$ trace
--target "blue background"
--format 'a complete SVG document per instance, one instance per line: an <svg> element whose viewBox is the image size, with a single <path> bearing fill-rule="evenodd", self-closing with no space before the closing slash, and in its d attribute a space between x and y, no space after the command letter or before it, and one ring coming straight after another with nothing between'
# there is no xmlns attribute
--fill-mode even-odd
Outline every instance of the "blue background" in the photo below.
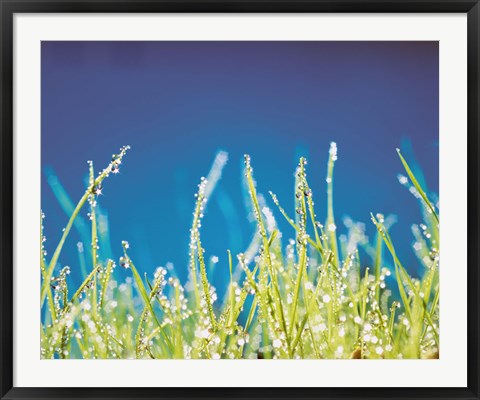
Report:
<svg viewBox="0 0 480 400"><path fill-rule="evenodd" d="M326 166L330 141L338 142L338 160L335 168L334 203L339 233L347 232L340 219L345 215L366 223L370 238L376 233L369 219L370 211L397 214L398 222L390 231L401 257L413 272L418 264L412 249L411 225L422 221L418 202L398 183L397 174L403 170L394 148L401 147L409 161L416 157L431 191L438 193L438 42L42 42L42 208L45 213L46 246L50 257L68 220L50 187L56 175L75 204L84 192L88 160L93 160L97 170L104 168L122 145L132 145L119 174L106 179L99 205L109 218L110 240L102 243L101 255L117 257L121 256L121 240L129 240L132 257L139 270L151 272L157 266L173 261L177 275L184 279L187 272L189 232L199 178L207 174L217 151L223 149L229 153L229 160L219 184L210 201L202 228L202 240L208 256L217 255L221 260L211 275L215 284L228 274L226 250L231 249L234 254L245 251L255 231L255 224L249 220L242 184L243 153L250 153L259 191L264 194L276 217L285 238L295 236L268 197L268 190L274 191L289 214L294 215L293 174L300 155L309 157L308 174L320 220L326 217ZM82 237L73 230L59 261L73 267L73 279L80 279L76 244ZM86 207L80 215L88 222Z"/></svg>

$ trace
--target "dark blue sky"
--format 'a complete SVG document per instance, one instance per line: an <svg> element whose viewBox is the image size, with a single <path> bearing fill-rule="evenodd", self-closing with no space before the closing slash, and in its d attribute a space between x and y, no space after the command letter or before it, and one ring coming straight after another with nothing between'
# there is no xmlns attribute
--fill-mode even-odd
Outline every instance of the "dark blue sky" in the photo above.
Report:
<svg viewBox="0 0 480 400"><path fill-rule="evenodd" d="M76 203L83 192L88 160L93 160L97 168L104 168L112 154L125 144L132 146L120 174L106 180L100 205L109 215L112 251L118 258L121 249L120 240L129 240L138 269L149 271L172 260L180 276L186 276L189 233L196 187L200 177L207 174L218 149L228 150L230 160L209 206L203 225L203 243L209 255L218 255L222 264L217 267L227 273L226 249L241 253L249 243L254 227L247 219L241 182L243 153L251 154L259 192L275 191L289 213L293 214L293 173L300 154L309 157L309 178L321 218L326 215L325 192L326 163L330 141L337 141L339 155L335 171L335 209L337 218L348 215L367 224L369 235L375 234L369 219L369 211L398 214L398 222L391 232L400 254L411 266L415 265L411 244L410 226L422 218L417 202L398 182L396 176L402 169L394 148L403 147L408 158L414 154L423 170L430 190L438 193L438 42L42 42L42 207L46 215L47 247L51 255L67 219L47 183L45 172L50 166ZM76 243L80 237L74 233L61 258L62 263L77 266ZM286 238L294 235L290 228L281 224ZM225 214L222 205L231 204L234 209ZM278 221L282 217L274 210Z"/></svg>

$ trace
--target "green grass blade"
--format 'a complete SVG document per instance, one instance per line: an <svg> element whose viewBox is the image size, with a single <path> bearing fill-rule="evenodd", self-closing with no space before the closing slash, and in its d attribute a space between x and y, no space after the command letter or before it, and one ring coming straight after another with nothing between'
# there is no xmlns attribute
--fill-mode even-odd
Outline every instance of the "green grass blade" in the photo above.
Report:
<svg viewBox="0 0 480 400"><path fill-rule="evenodd" d="M143 300L146 307L148 307L152 317L157 325L160 328L160 332L164 332L152 306L150 296L148 295L143 282L139 273L126 251L128 247L125 242L123 243L124 249L124 255L132 272L137 288ZM168 346L170 350L173 350L173 346L167 335L163 334L165 339Z"/></svg>
<svg viewBox="0 0 480 400"><path fill-rule="evenodd" d="M426 205L431 212L435 219L438 225L439 219L434 207L428 198L425 192L421 187L410 168L408 164L402 155L399 149L397 147L397 152L408 176L412 182L418 192L424 201Z"/></svg>

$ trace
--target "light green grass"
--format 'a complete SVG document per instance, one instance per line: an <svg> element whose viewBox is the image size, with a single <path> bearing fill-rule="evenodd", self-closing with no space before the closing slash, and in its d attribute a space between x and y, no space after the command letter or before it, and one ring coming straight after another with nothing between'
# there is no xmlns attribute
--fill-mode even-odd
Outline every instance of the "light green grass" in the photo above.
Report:
<svg viewBox="0 0 480 400"><path fill-rule="evenodd" d="M323 223L317 220L312 188L323 186L307 181L307 161L302 157L296 170L295 187L295 210L290 212L283 209L278 198L270 192L275 209L270 209L259 194L250 157L245 155L245 182L258 231L248 249L235 257L226 249L225 265L219 264L230 276L228 287L219 291L226 294L222 300L210 283L212 271L207 265L208 254L201 241L201 224L206 205L224 164L218 156L207 179L202 178L198 187L189 247L189 280L184 284L160 266L151 277L141 272L130 257L128 241L122 243L124 253L117 264L114 260L101 260L98 256L99 241L97 199L102 190L102 181L118 170L129 147L124 147L95 179L92 163L87 190L71 213L68 223L50 261L45 259L42 213L41 252L42 303L41 358L203 358L207 359L230 358L236 359L279 358L369 358L439 358L439 213L399 151L400 163L407 175L398 178L417 199L423 212L424 222L412 228L415 240L414 249L422 265L421 278L411 278L395 249L394 241L389 232L392 218L371 214L371 220L378 232L372 244L367 240L362 224L346 219L347 235L339 235L333 205L333 175L337 154L336 144L331 143L327 168L327 199L318 199L319 204L325 204L327 217ZM79 251L80 268L88 270L83 283L77 288L68 288L69 267L58 268L62 248L80 211L88 201L90 207L91 237L90 261ZM286 219L292 230L279 233L274 215ZM116 281L114 268L128 269L125 281ZM361 246L371 258L366 265L361 264L359 250Z"/></svg>

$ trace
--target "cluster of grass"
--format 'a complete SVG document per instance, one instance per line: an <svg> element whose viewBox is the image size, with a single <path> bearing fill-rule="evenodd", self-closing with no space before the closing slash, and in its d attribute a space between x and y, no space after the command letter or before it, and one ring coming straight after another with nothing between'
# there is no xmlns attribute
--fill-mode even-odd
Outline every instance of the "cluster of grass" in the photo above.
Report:
<svg viewBox="0 0 480 400"><path fill-rule="evenodd" d="M397 254L389 231L389 219L379 214L370 216L378 231L374 242L369 244L360 225L348 220L349 236L338 236L333 209L333 170L337 155L336 145L332 142L329 153L327 180L327 221L323 224L317 220L311 187L307 179L305 158L300 159L295 176L295 210L290 215L281 205L275 194L269 193L278 210L269 210L263 197L258 194L250 157L245 155L245 180L257 226L257 232L248 251L235 256L228 252L229 283L222 300L210 283L200 231L204 211L215 182L202 178L198 188L190 239L189 281L184 284L160 266L151 277L140 272L129 255L129 243L122 242L124 254L118 261L99 259L98 251L97 199L102 190L102 180L117 172L129 147L124 147L96 178L91 162L89 183L84 195L74 209L53 255L47 264L42 223L41 272L42 276L41 299L42 314L41 358L135 358L158 359L172 358L239 359L299 358L304 359L439 358L439 222L437 208L427 197L404 158L397 152L407 174L398 178L418 200L424 214L424 222L412 228L415 237L414 250L424 267L420 278L411 277ZM91 254L90 269L82 284L73 291L68 284L69 266L58 270L59 256L76 218L84 206L90 206L91 238ZM274 217L274 211L291 225L290 239L284 245ZM365 247L372 258L369 267L360 264L359 246ZM124 268L132 272L122 282L115 280L114 268ZM222 165L214 164L213 181Z"/></svg>

